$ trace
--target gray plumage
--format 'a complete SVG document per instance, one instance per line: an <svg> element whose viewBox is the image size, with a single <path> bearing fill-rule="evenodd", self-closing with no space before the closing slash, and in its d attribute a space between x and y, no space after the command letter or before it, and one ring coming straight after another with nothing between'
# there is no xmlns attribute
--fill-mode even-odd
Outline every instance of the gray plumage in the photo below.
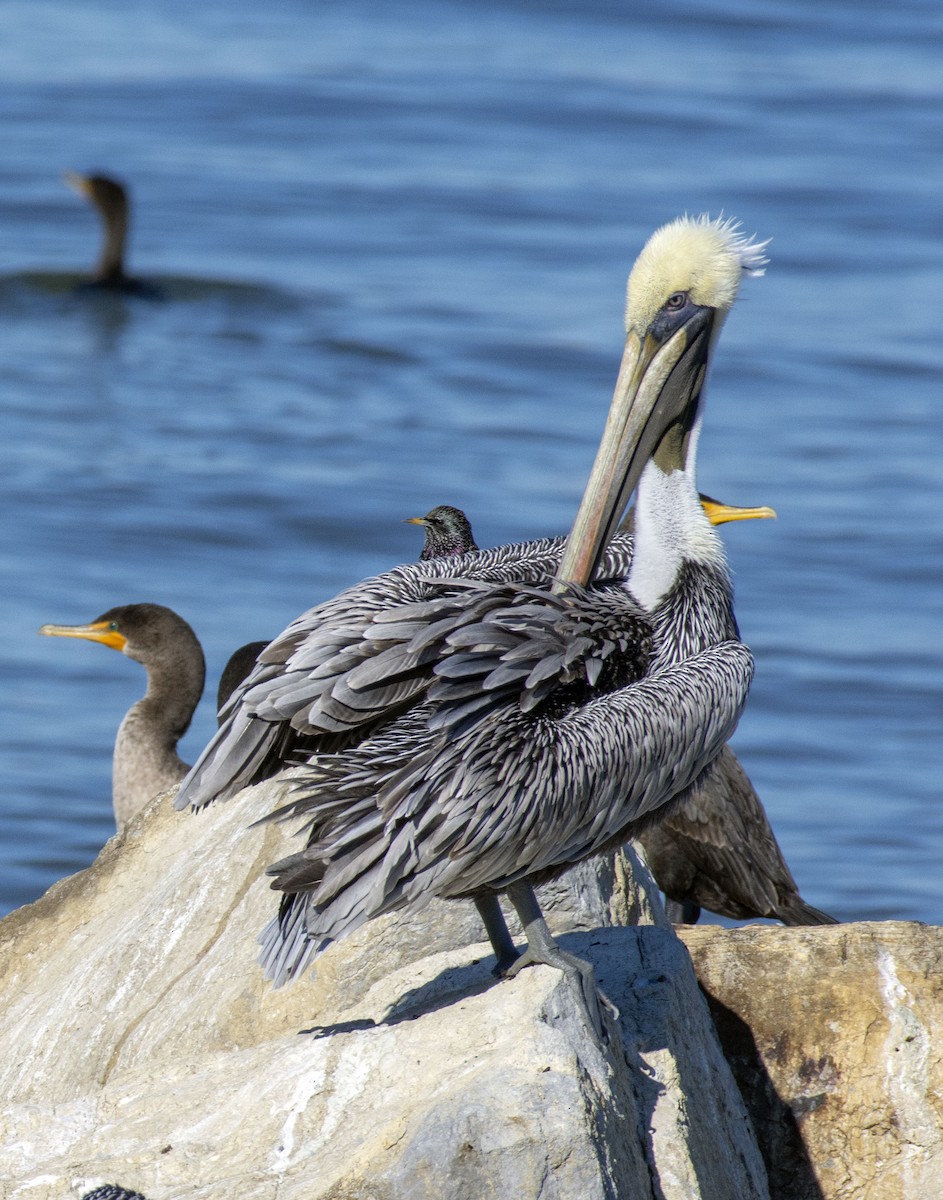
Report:
<svg viewBox="0 0 943 1200"><path fill-rule="evenodd" d="M424 562L434 558L458 556L477 549L470 523L462 510L449 505L441 505L435 507L422 518L408 518L407 523L422 525L425 531L424 543L418 560ZM263 640L244 645L235 651L227 662L220 677L217 694L217 710L221 711L235 688L245 678L269 643Z"/></svg>
<svg viewBox="0 0 943 1200"><path fill-rule="evenodd" d="M477 549L470 523L463 511L447 504L433 508L424 518L409 518L407 522L425 526L425 539L419 558L421 562L440 557L454 557ZM493 894L479 892L473 898L497 956L496 972L499 973L513 962L518 955L499 904ZM268 643L256 642L239 648L229 659L220 678L217 696L217 709L222 723L223 711L231 694L255 666L256 662Z"/></svg>
<svg viewBox="0 0 943 1200"><path fill-rule="evenodd" d="M477 549L470 523L462 510L449 505L441 505L435 507L422 518L408 518L407 523L422 525L425 531L424 543L419 558L420 563L434 558L458 556ZM221 674L217 692L217 711L221 712L235 688L243 681L255 665L261 653L270 643L263 641L258 641L239 647L230 657Z"/></svg>
<svg viewBox="0 0 943 1200"><path fill-rule="evenodd" d="M296 799L276 816L307 821L308 847L271 868L278 888L288 891L280 916L262 933L266 973L282 983L302 970L317 950L383 910L419 906L433 895L455 898L551 877L582 858L620 843L643 826L666 800L692 782L732 732L753 667L748 650L728 637L694 652L687 663L671 664L661 643L684 641L668 627L688 610L682 594L649 617L617 582L552 596L545 590L557 568L563 543L559 538L401 567L363 583L303 615L269 647L240 691L232 716L202 756L178 797L178 805L224 799L295 761L307 762L304 781L295 782ZM601 579L622 581L631 563L632 539L617 536L602 559ZM720 609L704 628L730 630L729 587L721 578L708 587Z"/></svg>
<svg viewBox="0 0 943 1200"><path fill-rule="evenodd" d="M190 768L177 754L177 744L188 728L205 684L205 662L201 646L189 624L169 608L149 603L113 607L86 626L45 625L40 633L102 642L142 664L147 672L147 694L130 708L120 725L114 746L112 781L114 814L119 831L155 795L178 783Z"/></svg>
<svg viewBox="0 0 943 1200"><path fill-rule="evenodd" d="M370 730L370 721L339 719L345 671L373 657L373 647L362 636L375 617L399 606L429 599L440 580L456 577L497 584L516 582L546 585L558 567L563 539L544 539L475 552L460 559L443 559L401 565L384 574L367 579L301 615L259 654L255 669L230 698L227 721L200 756L178 798L178 807L191 803L196 809L214 800L224 800L277 772L283 765L309 750L341 750L362 740ZM417 678L380 692L374 688L364 701L376 709L378 723L389 719L383 706L396 702L405 706L425 689L428 681ZM632 539L617 538L609 548L606 561L615 564L614 577L624 577L631 561ZM312 705L322 697L326 711L311 712L319 726L309 726L306 717L309 691ZM338 697L331 695L336 682Z"/></svg>

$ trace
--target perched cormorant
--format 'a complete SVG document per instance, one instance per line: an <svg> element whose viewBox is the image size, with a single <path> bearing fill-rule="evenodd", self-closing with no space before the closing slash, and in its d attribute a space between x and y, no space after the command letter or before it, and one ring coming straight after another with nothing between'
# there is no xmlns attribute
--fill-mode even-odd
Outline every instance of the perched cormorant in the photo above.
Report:
<svg viewBox="0 0 943 1200"><path fill-rule="evenodd" d="M675 923L697 923L701 908L735 919L772 918L789 925L838 923L834 918L806 903L801 897L757 793L731 748L727 746L682 799L661 819L638 835L655 881L666 897L666 914ZM701 502L712 524L776 515L771 508L741 508L726 505L702 494ZM634 511L630 511L620 528L631 533L634 523Z"/></svg>
<svg viewBox="0 0 943 1200"><path fill-rule="evenodd" d="M736 726L752 676L753 658L738 638L723 548L697 498L695 466L705 381L712 349L744 275L763 272L762 247L741 236L733 222L683 218L654 233L633 268L628 289L626 345L605 434L563 555L549 543L507 547L402 567L358 585L304 614L270 645L233 699L225 721L182 785L176 803L200 808L294 764L293 801L274 816L304 818L307 847L269 868L284 895L279 912L261 936L263 965L278 983L294 977L318 951L383 911L419 908L432 897L457 898L506 893L519 913L529 947L505 973L538 961L557 966L577 985L591 1022L601 1028L592 967L557 947L538 907L532 886L637 834L665 804L683 794L721 750ZM636 535L630 563L612 535L637 484Z"/></svg>
<svg viewBox="0 0 943 1200"><path fill-rule="evenodd" d="M88 625L69 626L46 624L38 632L43 635L70 637L99 642L141 663L147 671L148 684L145 696L134 704L123 719L116 738L113 759L113 803L116 822L119 831L154 795L178 783L190 769L177 755L176 745L188 728L204 687L205 663L201 646L190 625L169 608L149 603L113 607Z"/></svg>
<svg viewBox="0 0 943 1200"><path fill-rule="evenodd" d="M254 667L262 651L269 645L269 641L257 641L240 646L228 659L220 676L217 692L217 715L221 713L227 701L235 689L247 676Z"/></svg>
<svg viewBox="0 0 943 1200"><path fill-rule="evenodd" d="M64 176L65 182L95 208L101 218L104 236L100 255L91 277L83 286L87 288L138 295L153 299L160 296L159 288L145 281L128 276L125 269L125 257L130 221L130 204L125 186L113 178L96 174L87 176L69 170Z"/></svg>
<svg viewBox="0 0 943 1200"><path fill-rule="evenodd" d="M804 902L785 861L759 797L733 751L727 746L668 815L639 835L652 874L666 898L666 912L674 923L697 923L701 908L733 919L773 918L787 925L811 925L836 923L836 919Z"/></svg>

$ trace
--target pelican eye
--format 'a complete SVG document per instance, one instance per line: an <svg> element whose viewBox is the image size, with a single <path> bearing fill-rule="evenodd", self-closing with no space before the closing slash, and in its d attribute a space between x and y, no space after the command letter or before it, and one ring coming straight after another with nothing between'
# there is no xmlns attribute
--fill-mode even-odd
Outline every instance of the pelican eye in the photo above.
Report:
<svg viewBox="0 0 943 1200"><path fill-rule="evenodd" d="M662 342L676 333L680 326L686 322L694 309L688 291L680 290L669 295L662 305L650 327L650 332L657 342Z"/></svg>

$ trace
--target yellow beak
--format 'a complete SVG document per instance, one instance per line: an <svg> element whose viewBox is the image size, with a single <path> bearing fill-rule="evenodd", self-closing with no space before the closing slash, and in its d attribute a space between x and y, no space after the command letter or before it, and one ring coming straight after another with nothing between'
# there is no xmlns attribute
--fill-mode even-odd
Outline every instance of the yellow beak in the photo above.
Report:
<svg viewBox="0 0 943 1200"><path fill-rule="evenodd" d="M98 642L119 651L123 650L128 640L119 632L112 628L112 622L97 622L92 624L71 626L64 625L46 624L37 632L41 635L50 636L71 637Z"/></svg>

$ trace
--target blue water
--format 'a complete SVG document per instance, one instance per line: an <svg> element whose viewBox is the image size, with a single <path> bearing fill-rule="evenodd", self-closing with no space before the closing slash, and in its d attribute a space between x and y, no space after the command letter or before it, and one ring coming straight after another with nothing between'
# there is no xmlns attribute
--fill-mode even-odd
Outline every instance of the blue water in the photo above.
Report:
<svg viewBox="0 0 943 1200"><path fill-rule="evenodd" d="M937 2L628 3L426 0L397 4L104 3L6 0L0 54L0 397L0 554L6 614L0 661L0 911L27 901L90 861L111 831L110 750L119 718L144 689L139 666L95 645L35 637L40 624L86 622L111 605L149 599L178 609L205 642L211 682L236 644L276 634L296 613L357 579L417 554L420 532L400 521L445 501L467 509L482 545L566 530L596 446L619 358L624 277L649 231L683 211L725 211L771 242L768 276L748 283L721 339L701 455L700 484L729 502L774 504L780 521L727 527L742 629L758 660L757 680L735 741L807 899L843 918L943 917L943 605L943 405L943 12ZM94 261L99 233L92 213L60 180L64 169L104 169L130 181L136 205L130 266L163 287L164 302L74 294L71 283ZM182 749L192 760L215 724L205 699Z"/></svg>

